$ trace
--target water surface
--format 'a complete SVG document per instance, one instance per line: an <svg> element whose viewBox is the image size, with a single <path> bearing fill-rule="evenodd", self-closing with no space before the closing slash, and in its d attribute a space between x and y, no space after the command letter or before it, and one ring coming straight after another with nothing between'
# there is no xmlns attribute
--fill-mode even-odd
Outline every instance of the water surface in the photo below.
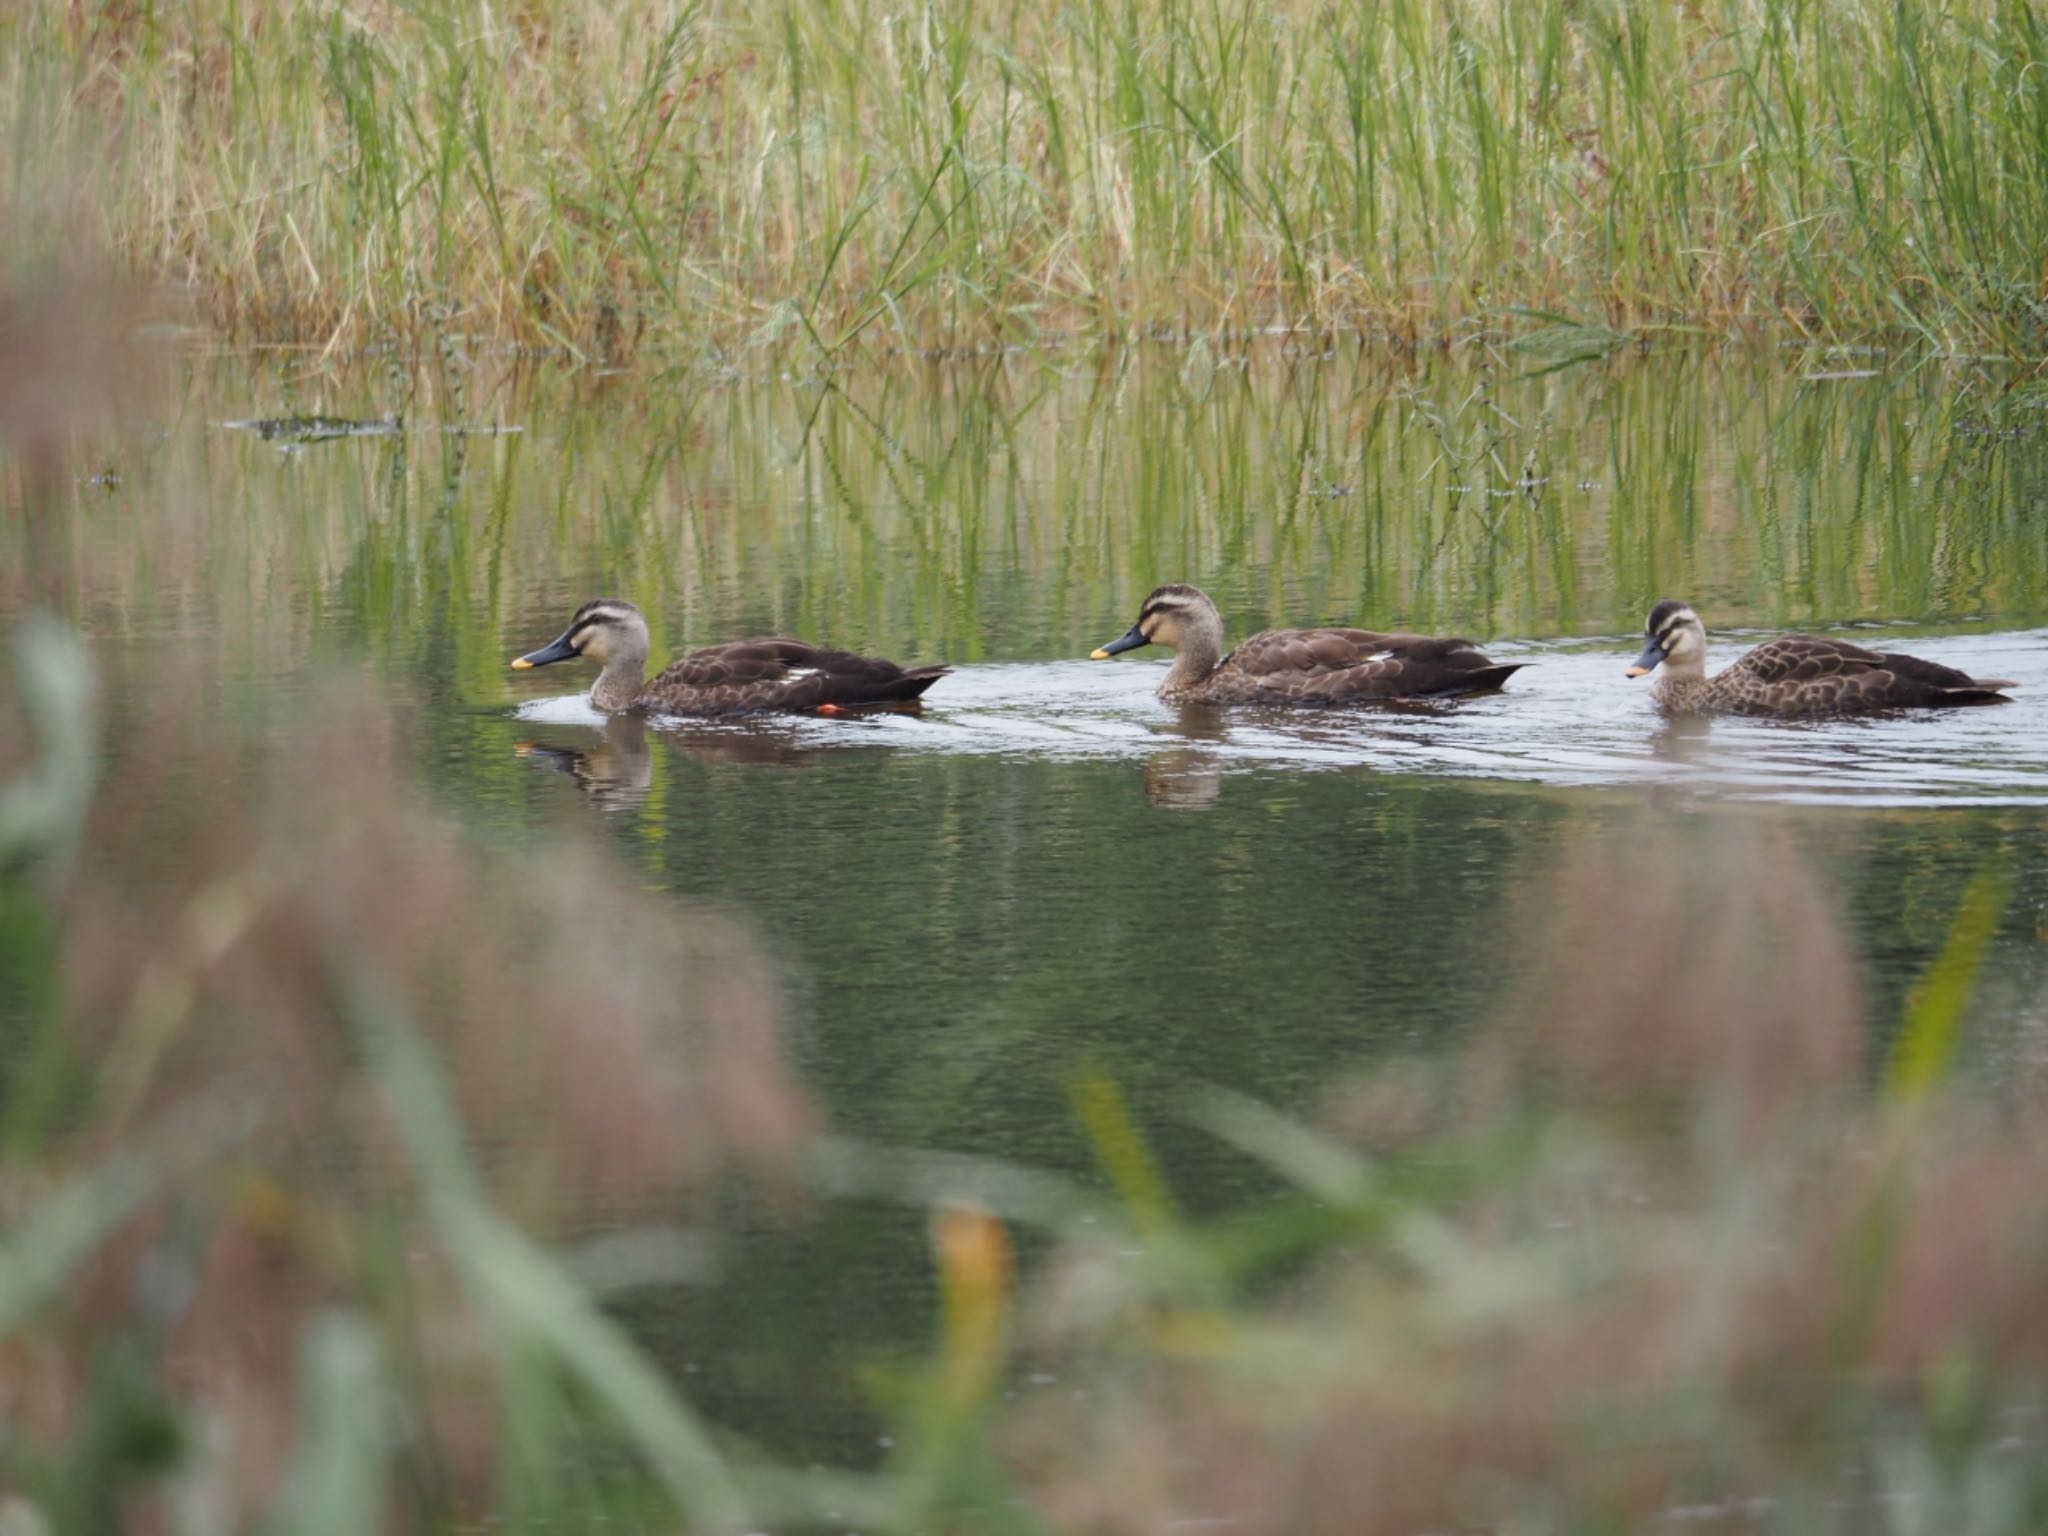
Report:
<svg viewBox="0 0 2048 1536"><path fill-rule="evenodd" d="M196 659L211 681L198 706L264 740L332 670L367 677L404 710L411 757L440 800L516 856L568 819L610 842L646 889L710 901L754 925L789 985L801 1071L840 1133L880 1143L969 1152L1095 1177L1066 1096L1084 1063L1120 1081L1188 1205L1213 1210L1259 1199L1261 1177L1189 1127L1180 1109L1200 1085L1224 1083L1302 1113L1360 1060L1448 1049L1513 988L1507 897L1580 830L1654 818L1759 817L1822 861L1865 963L1874 1019L1893 1019L1975 870L2002 867L2015 893L1984 980L1984 1070L2037 1055L2048 878L2048 467L2041 416L1979 369L1842 369L1808 356L1642 358L1540 374L1507 349L1420 361L1356 351L1201 362L1169 349L1100 363L1022 358L945 370L903 366L826 379L598 379L461 357L430 377L317 373L238 358L195 360L162 418L110 466L81 466L65 510L73 573L62 596L95 644L117 713L131 713L164 667ZM925 1336L926 1257L920 1213L852 1201L750 1233L721 1285L635 1297L630 1317L712 1411L796 1462L871 1460L877 1428L857 1368ZM1097 664L1080 658L1130 624L1147 589L1177 579L1212 592L1236 638L1271 624L1333 622L1465 633L1527 666L1502 693L1453 703L1300 713L1188 711L1160 703L1153 652ZM661 655L741 635L787 631L956 670L916 716L611 723L591 715L570 667L513 675L505 662L553 637L579 601L608 592L641 604ZM2006 707L1833 723L1663 722L1625 671L1646 609L1666 595L1694 601L1712 629L1715 662L1791 627L1898 647L2024 684ZM300 442L231 425L300 414L379 425Z"/></svg>
<svg viewBox="0 0 2048 1536"><path fill-rule="evenodd" d="M1609 642L1499 642L1488 647L1496 659L1529 663L1502 692L1470 698L1311 709L1233 709L1165 703L1155 693L1165 665L1063 661L963 666L937 688L919 713L879 713L863 718L607 721L581 693L528 699L513 714L545 733L557 764L579 756L578 776L604 806L629 806L651 787L655 743L701 759L797 763L833 751L868 748L1138 764L1155 803L1195 808L1217 799L1227 779L1256 769L1434 774L1558 786L1660 785L1683 795L1801 804L1957 806L2048 803L2048 745L2041 711L2012 705L1813 721L1667 718L1655 709L1646 683L1622 680L1637 642L1621 636ZM1978 676L2008 679L2027 692L2048 687L2048 630L1926 634L1858 625L1837 632L1854 643L1890 649L1917 647ZM1709 655L1715 670L1769 634L1731 635Z"/></svg>

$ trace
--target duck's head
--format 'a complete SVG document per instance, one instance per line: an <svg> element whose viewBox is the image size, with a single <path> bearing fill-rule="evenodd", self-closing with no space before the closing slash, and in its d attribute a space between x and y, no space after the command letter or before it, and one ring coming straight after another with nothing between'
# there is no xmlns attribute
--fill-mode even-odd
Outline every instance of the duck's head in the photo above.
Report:
<svg viewBox="0 0 2048 1536"><path fill-rule="evenodd" d="M1704 666L1706 635L1702 622L1687 603L1664 599L1651 610L1646 625L1646 644L1627 674L1633 678L1646 675L1661 663L1670 662L1676 670L1689 670Z"/></svg>
<svg viewBox="0 0 2048 1536"><path fill-rule="evenodd" d="M1214 604L1202 590L1186 584L1170 584L1156 588L1143 602L1138 620L1124 635L1092 652L1091 659L1102 660L1152 643L1177 650L1193 636L1221 636L1221 619Z"/></svg>
<svg viewBox="0 0 2048 1536"><path fill-rule="evenodd" d="M586 603L576 611L567 629L549 645L511 661L513 669L528 669L580 657L597 662L602 668L643 665L649 649L649 631L642 613L632 604L617 598L600 598Z"/></svg>

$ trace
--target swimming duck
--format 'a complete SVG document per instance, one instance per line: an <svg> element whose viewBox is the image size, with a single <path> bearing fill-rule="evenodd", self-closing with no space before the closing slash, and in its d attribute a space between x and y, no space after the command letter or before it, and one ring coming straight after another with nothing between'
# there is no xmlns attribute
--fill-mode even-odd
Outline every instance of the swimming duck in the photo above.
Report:
<svg viewBox="0 0 2048 1536"><path fill-rule="evenodd" d="M1177 652L1175 660L1157 691L1166 700L1220 704L1320 704L1462 694L1497 689L1524 663L1495 664L1468 640L1349 629L1269 630L1253 636L1230 653L1223 652L1223 623L1210 597L1192 585L1174 584L1158 587L1145 599L1137 622L1124 635L1091 653L1097 661L1156 642Z"/></svg>
<svg viewBox="0 0 2048 1536"><path fill-rule="evenodd" d="M643 708L673 714L708 716L772 710L823 711L913 701L950 668L936 666L905 670L894 663L783 637L728 642L694 651L642 683L651 641L645 619L634 605L618 598L599 598L579 607L564 633L546 647L515 659L510 665L519 670L582 657L598 662L602 668L590 695L594 708L614 713Z"/></svg>
<svg viewBox="0 0 2048 1536"><path fill-rule="evenodd" d="M1671 714L1725 713L1786 718L1845 715L1909 707L1949 707L2010 702L2000 690L2018 686L2009 680L1977 679L1955 669L1902 654L1876 652L1838 640L1804 635L1785 636L1754 648L1710 679L1705 673L1706 633L1699 616L1685 603L1665 599L1652 608L1646 625L1647 643L1627 675L1640 678L1662 665L1665 670L1650 690L1659 707Z"/></svg>

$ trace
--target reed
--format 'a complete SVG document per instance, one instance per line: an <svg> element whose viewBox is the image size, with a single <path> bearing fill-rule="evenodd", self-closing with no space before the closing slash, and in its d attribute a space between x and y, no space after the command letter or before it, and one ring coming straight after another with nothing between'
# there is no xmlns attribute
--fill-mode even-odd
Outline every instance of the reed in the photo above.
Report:
<svg viewBox="0 0 2048 1536"><path fill-rule="evenodd" d="M1251 1532L1601 1532L1683 1524L1717 1532L2028 1530L2048 1512L2048 1483L2037 1456L2048 1354L2030 1304L2048 1254L2034 1077L1997 1101L1956 1089L1946 1059L2005 895L1995 868L1979 875L1890 1046L1874 1042L1824 886L1767 827L1668 825L1581 837L1526 892L1521 980L1499 1020L1456 1057L1382 1065L1335 1096L1319 1126L1218 1091L1191 1100L1188 1117L1273 1172L1285 1195L1221 1223L1186 1220L1160 1195L1127 1191L1144 1145L1121 1117L1089 1115L1106 1176L1128 1193L1119 1222L1066 1226L1064 1250L1033 1288L1024 1335L1034 1370L1061 1383L1004 1425L1011 1462L1053 1530L1105 1535L1204 1524Z"/></svg>
<svg viewBox="0 0 2048 1536"><path fill-rule="evenodd" d="M1974 0L1933 11L1892 0L1714 0L1695 6L1430 0L1253 5L1221 0L1089 0L1069 6L671 0L651 13L571 0L509 6L200 3L179 7L26 6L0 13L0 106L14 130L0 193L23 207L41 184L91 167L107 232L130 269L188 293L207 324L235 338L342 348L460 331L604 359L645 349L692 362L879 343L919 351L1300 327L1441 340L1546 314L1629 335L1756 332L1800 339L1900 341L2039 361L2048 351L2038 234L2048 223L2048 21L2016 0Z"/></svg>

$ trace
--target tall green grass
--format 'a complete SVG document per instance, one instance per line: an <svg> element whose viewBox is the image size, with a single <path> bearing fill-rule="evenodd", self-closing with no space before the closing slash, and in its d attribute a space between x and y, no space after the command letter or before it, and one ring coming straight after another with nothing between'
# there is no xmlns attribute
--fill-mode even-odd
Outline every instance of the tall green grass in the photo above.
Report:
<svg viewBox="0 0 2048 1536"><path fill-rule="evenodd" d="M208 321L236 338L346 346L452 328L603 357L650 347L689 358L871 343L944 350L1077 336L1110 340L1275 326L1356 327L1436 340L1536 309L1630 332L1693 328L1836 340L1912 340L1940 350L2048 357L2039 232L2048 227L2048 19L2023 0L1968 0L1936 11L1899 0L1709 0L1705 3L1296 0L1084 0L1073 5L696 0L628 11L581 0L492 8L441 3L257 7L206 0L186 8L34 5L0 13L0 110L14 127L0 186L19 207L84 174L108 234L136 271L187 288Z"/></svg>

